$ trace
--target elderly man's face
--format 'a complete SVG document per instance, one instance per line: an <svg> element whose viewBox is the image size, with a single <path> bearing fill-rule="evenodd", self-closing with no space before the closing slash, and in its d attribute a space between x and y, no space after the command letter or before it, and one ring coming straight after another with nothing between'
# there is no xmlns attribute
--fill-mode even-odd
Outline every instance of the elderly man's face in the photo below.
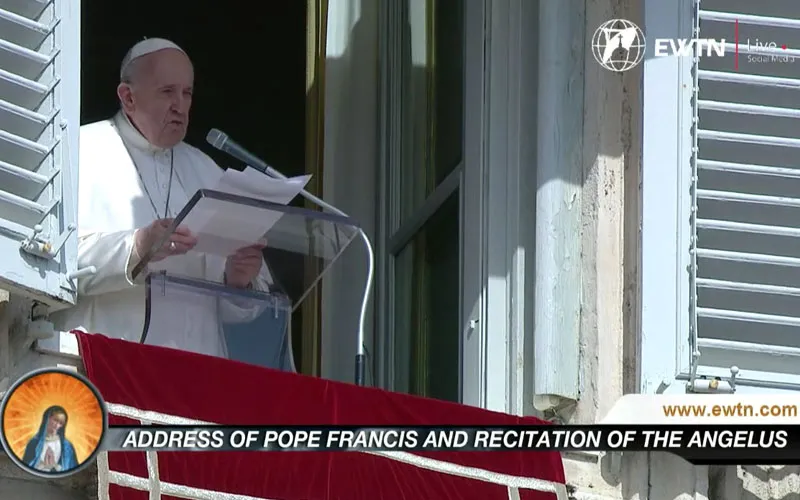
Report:
<svg viewBox="0 0 800 500"><path fill-rule="evenodd" d="M193 68L191 62L183 52L173 49L165 49L142 57L137 63L136 74L133 82L125 88L125 84L121 85L119 91L123 106L134 124L151 143L159 147L166 148L172 147L184 139L187 130L193 90Z"/></svg>

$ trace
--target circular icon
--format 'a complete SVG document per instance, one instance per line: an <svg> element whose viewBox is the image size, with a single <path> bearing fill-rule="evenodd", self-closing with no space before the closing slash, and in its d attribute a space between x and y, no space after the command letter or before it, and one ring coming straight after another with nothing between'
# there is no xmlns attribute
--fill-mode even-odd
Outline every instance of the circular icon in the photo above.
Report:
<svg viewBox="0 0 800 500"><path fill-rule="evenodd" d="M48 478L64 477L75 473L90 463L99 449L106 427L107 417L104 403L97 389L86 379L77 373L58 369L45 369L30 373L15 383L8 392L0 407L0 440L7 454L18 466L32 474Z"/></svg>
<svg viewBox="0 0 800 500"><path fill-rule="evenodd" d="M612 19L602 24L595 32L592 38L592 53L599 64L610 71L621 72L629 70L636 66L643 60L645 53L645 38L641 29L635 24L630 21L622 19Z"/></svg>

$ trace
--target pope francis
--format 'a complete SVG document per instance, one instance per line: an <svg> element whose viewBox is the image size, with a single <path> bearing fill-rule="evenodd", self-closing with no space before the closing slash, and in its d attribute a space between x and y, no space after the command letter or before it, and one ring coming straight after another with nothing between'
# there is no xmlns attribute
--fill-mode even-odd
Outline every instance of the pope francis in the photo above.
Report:
<svg viewBox="0 0 800 500"><path fill-rule="evenodd" d="M117 91L121 109L112 119L81 126L78 204L79 268L96 266L96 274L78 279L78 301L75 307L55 314L53 319L59 329L68 330L77 328L138 342L144 328L146 291L141 278L133 279L130 273L141 257L162 238L171 221L198 189L213 187L224 172L210 157L184 142L192 100L194 75L191 61L182 49L168 40L153 38L137 43L123 59ZM179 228L155 255L145 273L164 270L171 274L223 283L230 287L267 290L271 280L262 256L263 244L244 248L227 258L190 251L197 242L187 230ZM199 297L169 314L170 325L158 325L161 332L156 336L148 335L148 342L216 356L225 356L225 347L220 330L219 314L225 314L215 297ZM228 302L227 313L253 314L233 304Z"/></svg>

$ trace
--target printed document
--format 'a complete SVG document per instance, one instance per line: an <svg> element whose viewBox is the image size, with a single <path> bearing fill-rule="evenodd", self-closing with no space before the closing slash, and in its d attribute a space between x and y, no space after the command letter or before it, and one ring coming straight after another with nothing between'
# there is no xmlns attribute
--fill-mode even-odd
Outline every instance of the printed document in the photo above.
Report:
<svg viewBox="0 0 800 500"><path fill-rule="evenodd" d="M180 224L197 236L199 242L193 251L218 255L227 257L240 248L262 241L270 230L284 214L278 208L266 209L262 206L256 206L205 197L199 200ZM311 178L311 174L285 179L272 178L248 166L244 171L227 169L217 185L212 190L287 206L305 187Z"/></svg>

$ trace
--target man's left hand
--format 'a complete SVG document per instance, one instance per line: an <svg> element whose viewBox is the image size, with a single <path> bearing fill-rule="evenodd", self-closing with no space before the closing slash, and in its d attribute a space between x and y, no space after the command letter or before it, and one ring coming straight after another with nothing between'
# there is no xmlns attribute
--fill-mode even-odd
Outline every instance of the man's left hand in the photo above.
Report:
<svg viewBox="0 0 800 500"><path fill-rule="evenodd" d="M237 250L234 254L228 257L225 268L225 281L226 285L237 288L247 288L253 281L260 271L263 264L263 256L262 252L266 245L262 244L255 244Z"/></svg>

